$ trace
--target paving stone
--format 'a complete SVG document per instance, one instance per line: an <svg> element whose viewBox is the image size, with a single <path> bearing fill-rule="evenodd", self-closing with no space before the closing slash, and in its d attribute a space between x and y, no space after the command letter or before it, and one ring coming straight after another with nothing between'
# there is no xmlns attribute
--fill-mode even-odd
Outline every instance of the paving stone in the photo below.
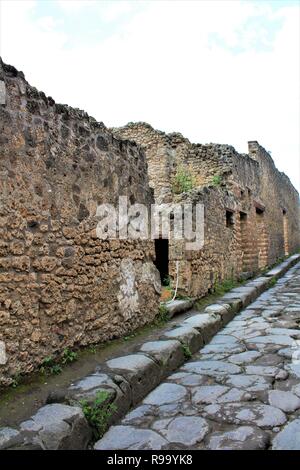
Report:
<svg viewBox="0 0 300 470"><path fill-rule="evenodd" d="M49 404L39 409L37 413L31 417L29 421L24 421L20 426L20 430L26 438L24 443L31 443L38 446L42 449L48 450L73 449L85 449L91 437L91 431L85 418L81 408L77 407L60 404Z"/></svg>
<svg viewBox="0 0 300 470"><path fill-rule="evenodd" d="M209 385L207 386L201 386L196 389L192 396L192 403L196 404L196 405L204 403L205 404L210 404L216 402L217 399L222 395L229 390L230 390L229 387L218 385Z"/></svg>
<svg viewBox="0 0 300 470"><path fill-rule="evenodd" d="M239 365L251 363L257 359L257 358L261 357L261 353L254 351L247 351L242 353L233 355L228 358L229 362Z"/></svg>
<svg viewBox="0 0 300 470"><path fill-rule="evenodd" d="M148 417L150 418L149 421L153 421L153 407L150 405L141 405L133 410L125 416L126 417L122 420L122 424L125 424L138 425L148 421Z"/></svg>
<svg viewBox="0 0 300 470"><path fill-rule="evenodd" d="M283 430L276 435L273 441L272 450L300 450L300 419L296 419L291 422L286 426L285 426Z"/></svg>
<svg viewBox="0 0 300 470"><path fill-rule="evenodd" d="M209 426L206 420L200 417L188 417L184 416L173 419L165 430L161 430L162 435L171 443L176 444L181 444L188 447L196 444L202 441L207 434L209 430Z"/></svg>
<svg viewBox="0 0 300 470"><path fill-rule="evenodd" d="M230 355L229 351L225 352L227 353L214 353L214 352L206 354L199 354L195 355L195 360L212 360L223 361L223 360L228 358Z"/></svg>
<svg viewBox="0 0 300 470"><path fill-rule="evenodd" d="M204 384L208 381L208 377L195 374L186 373L182 373L179 378L172 375L168 377L168 381L176 381L176 383L181 385L194 387L199 386Z"/></svg>
<svg viewBox="0 0 300 470"><path fill-rule="evenodd" d="M23 443L23 439L21 433L17 430L12 428L6 427L2 428L0 428L0 450L11 449L17 446L19 446Z"/></svg>
<svg viewBox="0 0 300 470"><path fill-rule="evenodd" d="M283 381L287 379L289 377L289 373L286 370L280 369L278 373L275 376L275 380L279 381Z"/></svg>
<svg viewBox="0 0 300 470"><path fill-rule="evenodd" d="M292 388L292 392L298 396L299 398L300 396L300 384L296 384L298 385L294 385Z"/></svg>
<svg viewBox="0 0 300 470"><path fill-rule="evenodd" d="M285 366L285 369L293 376L297 378L300 378L300 364L289 364Z"/></svg>
<svg viewBox="0 0 300 470"><path fill-rule="evenodd" d="M183 411L183 404L182 402L178 402L176 403L171 403L162 405L157 408L157 411L156 415L162 418L174 417Z"/></svg>
<svg viewBox="0 0 300 470"><path fill-rule="evenodd" d="M237 354L245 351L247 347L243 345L238 343L230 343L226 344L222 343L224 344L209 344L202 349L201 352L203 354L223 354L227 352L229 354Z"/></svg>
<svg viewBox="0 0 300 470"><path fill-rule="evenodd" d="M280 370L278 367L254 365L255 366L246 366L245 369L245 373L251 375L260 375L264 376L275 377L278 373Z"/></svg>
<svg viewBox="0 0 300 470"><path fill-rule="evenodd" d="M151 427L154 431L156 431L160 432L166 430L166 429L168 425L174 418L164 418L166 419L161 419L154 422Z"/></svg>
<svg viewBox="0 0 300 470"><path fill-rule="evenodd" d="M300 338L300 330L294 329L283 328L279 328L273 327L275 328L268 328L266 331L267 334L280 335L287 335L294 338Z"/></svg>
<svg viewBox="0 0 300 470"><path fill-rule="evenodd" d="M160 450L168 443L165 439L155 432L151 430L141 429L130 426L125 426L119 425L111 427L109 431L104 436L104 437L97 442L94 447L95 450Z"/></svg>
<svg viewBox="0 0 300 470"><path fill-rule="evenodd" d="M216 403L226 403L243 401L247 401L251 400L252 397L250 393L241 389L235 388L233 388L216 400Z"/></svg>
<svg viewBox="0 0 300 470"><path fill-rule="evenodd" d="M241 375L233 375L228 377L225 383L227 385L245 389L250 392L262 392L268 390L272 387L272 382L271 378L255 375L245 375L239 374Z"/></svg>
<svg viewBox="0 0 300 470"><path fill-rule="evenodd" d="M233 336L229 335L224 335L220 333L221 334L216 335L210 342L209 345L222 344L234 344L239 343L239 339Z"/></svg>
<svg viewBox="0 0 300 470"><path fill-rule="evenodd" d="M280 356L284 357L288 359L291 359L293 355L294 351L293 349L289 348L282 348L284 349L280 349L277 353Z"/></svg>
<svg viewBox="0 0 300 470"><path fill-rule="evenodd" d="M247 342L250 342L256 344L272 344L280 346L290 346L292 345L294 341L289 336L285 335L269 335L265 336L258 336L250 339L252 340Z"/></svg>
<svg viewBox="0 0 300 470"><path fill-rule="evenodd" d="M255 365L265 366L282 367L284 361L282 357L281 357L277 354L263 354L265 355L261 355L261 357L256 359L255 361Z"/></svg>
<svg viewBox="0 0 300 470"><path fill-rule="evenodd" d="M204 375L213 376L218 375L237 374L241 372L241 368L239 366L222 361L200 361L196 362L189 362L183 366L183 370Z"/></svg>
<svg viewBox="0 0 300 470"><path fill-rule="evenodd" d="M268 395L270 405L274 406L280 409L285 412L293 412L298 409L300 408L300 398L295 395L292 392L276 390L271 390Z"/></svg>
<svg viewBox="0 0 300 470"><path fill-rule="evenodd" d="M187 390L181 385L170 383L162 383L142 401L145 404L160 406L159 405L174 403L184 399L187 395Z"/></svg>
<svg viewBox="0 0 300 470"><path fill-rule="evenodd" d="M276 426L280 426L286 422L286 416L280 409L271 406L253 403L230 403L228 404L217 404L209 405L204 408L204 416L205 416L219 422L225 422L233 424L251 424L267 429L271 429Z"/></svg>
<svg viewBox="0 0 300 470"><path fill-rule="evenodd" d="M220 432L212 434L209 440L208 445L209 450L263 450L267 448L269 441L269 437L267 433L258 428L249 426L241 426L231 431L225 432Z"/></svg>

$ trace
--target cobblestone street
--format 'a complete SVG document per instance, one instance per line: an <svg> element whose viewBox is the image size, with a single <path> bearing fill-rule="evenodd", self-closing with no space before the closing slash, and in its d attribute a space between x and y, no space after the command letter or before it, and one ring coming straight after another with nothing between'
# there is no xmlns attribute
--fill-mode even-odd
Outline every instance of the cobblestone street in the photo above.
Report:
<svg viewBox="0 0 300 470"><path fill-rule="evenodd" d="M182 367L150 393L134 410L127 414L120 424L112 427L101 440L96 443L95 449L249 449L300 449L300 263L293 268L271 288L245 309Z"/></svg>

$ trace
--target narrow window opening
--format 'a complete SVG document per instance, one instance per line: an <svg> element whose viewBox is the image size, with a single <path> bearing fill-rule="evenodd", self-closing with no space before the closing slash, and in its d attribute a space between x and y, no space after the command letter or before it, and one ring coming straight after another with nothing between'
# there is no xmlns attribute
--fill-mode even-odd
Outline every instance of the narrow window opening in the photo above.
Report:
<svg viewBox="0 0 300 470"><path fill-rule="evenodd" d="M226 210L226 227L232 228L234 224L234 213L232 211L228 210Z"/></svg>

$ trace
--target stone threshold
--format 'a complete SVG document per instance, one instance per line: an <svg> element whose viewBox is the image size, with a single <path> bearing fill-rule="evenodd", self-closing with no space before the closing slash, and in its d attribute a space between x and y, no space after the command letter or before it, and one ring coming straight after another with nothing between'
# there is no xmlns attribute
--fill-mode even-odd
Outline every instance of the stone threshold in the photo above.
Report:
<svg viewBox="0 0 300 470"><path fill-rule="evenodd" d="M107 398L105 403L115 404L116 411L109 421L109 425L116 423L169 375L212 339L212 337L239 313L243 309L253 302L278 279L300 260L300 255L296 254L290 257L282 263L261 276L233 289L219 299L216 303L209 305L202 311L190 310L188 318L166 329L158 340L146 342L139 346L136 352L111 359L97 366L94 372L72 384L68 388L49 395L46 405L42 407L30 418L16 428L0 427L0 449L45 449L49 450L68 449L86 449L91 441L92 432L80 406L75 405L81 400L85 400L92 404L99 392L104 392ZM181 305L175 305L174 314L178 312L185 301L180 301Z"/></svg>

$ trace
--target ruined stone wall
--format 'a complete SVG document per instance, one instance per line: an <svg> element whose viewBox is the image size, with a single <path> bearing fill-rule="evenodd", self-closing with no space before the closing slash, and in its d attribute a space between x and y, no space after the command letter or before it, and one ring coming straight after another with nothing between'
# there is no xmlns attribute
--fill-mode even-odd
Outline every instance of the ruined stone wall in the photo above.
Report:
<svg viewBox="0 0 300 470"><path fill-rule="evenodd" d="M210 188L196 189L190 192L179 195L175 198L176 202L184 203L203 204L204 208L204 247L200 250L186 250L186 242L171 242L170 251L170 274L175 284L176 274L176 261L180 259L179 270L179 292L195 297L200 297L204 295L217 284L221 283L226 279L234 279L239 277L240 273L240 267L237 260L241 255L238 240L239 233L237 224L227 225L226 218L226 209L230 208L234 211L236 206L236 202L232 194L228 194L222 187L211 187Z"/></svg>
<svg viewBox="0 0 300 470"><path fill-rule="evenodd" d="M260 186L259 195L266 208L265 213L268 229L270 235L268 249L268 261L270 264L275 262L276 258L284 255L284 224L283 215L286 214L288 243L288 252L292 253L299 248L300 229L299 224L299 195L286 175L278 171L269 153L261 146L256 142L249 142L249 155L259 163L259 176Z"/></svg>
<svg viewBox="0 0 300 470"><path fill-rule="evenodd" d="M160 284L159 275L153 263L154 255L153 243L147 241L99 240L96 235L96 206L102 203L116 203L119 195L126 195L130 200L150 205L153 196L148 184L147 165L144 152L135 143L117 140L106 128L82 111L59 105L27 83L22 73L0 62L0 81L5 83L6 101L0 107L0 351L0 385L8 384L16 374L31 372L48 356L59 354L67 347L86 345L118 337L152 320L158 311Z"/></svg>
<svg viewBox="0 0 300 470"><path fill-rule="evenodd" d="M174 178L178 170L185 168L191 174L193 181L194 187L201 187L212 184L215 177L219 177L225 180L228 174L231 170L231 154L234 150L232 146L208 144L204 145L198 144L192 144L189 140L178 133L167 134L163 132L155 130L149 124L143 123L131 123L121 128L115 128L111 129L115 136L125 139L133 140L144 148L146 152L148 161L150 186L154 189L155 199L157 203L166 203L171 202L173 198Z"/></svg>
<svg viewBox="0 0 300 470"><path fill-rule="evenodd" d="M298 249L300 245L299 214L299 196L287 177L277 170L271 157L257 142L249 143L249 155L238 153L232 146L216 144L193 144L179 133L166 134L155 130L146 123L131 123L126 126L112 130L116 136L135 141L145 149L149 166L150 181L155 190L155 198L157 202L173 202L183 199L187 201L203 201L205 208L205 246L198 252L190 253L171 243L170 254L170 273L175 278L175 259L180 259L180 288L187 294L199 296L205 294L214 284L216 280L221 281L229 277L237 278L244 273L254 273L267 266L272 264L279 258ZM174 194L173 184L177 169L181 167L185 167L192 176L195 189L181 196ZM226 225L226 211L232 211L233 224Z"/></svg>

